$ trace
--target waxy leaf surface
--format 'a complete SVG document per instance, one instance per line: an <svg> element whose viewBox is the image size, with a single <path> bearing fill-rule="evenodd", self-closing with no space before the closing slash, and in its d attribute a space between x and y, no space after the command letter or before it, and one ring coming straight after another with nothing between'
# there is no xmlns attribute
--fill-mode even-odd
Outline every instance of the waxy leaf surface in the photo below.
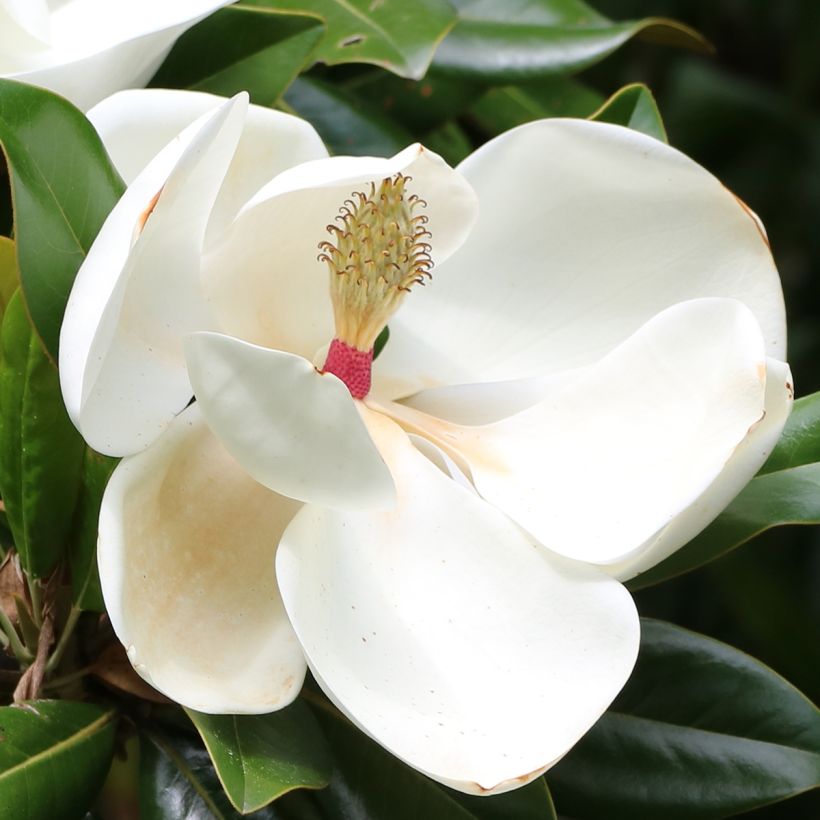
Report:
<svg viewBox="0 0 820 820"><path fill-rule="evenodd" d="M260 5L239 2L208 17L181 37L151 82L154 87L194 89L229 97L244 89L249 92L253 103L271 106L299 73L324 33L325 28L319 16L287 13Z"/></svg>
<svg viewBox="0 0 820 820"><path fill-rule="evenodd" d="M114 752L115 712L92 704L63 701L32 701L22 707L0 707L0 808L2 816L19 820L36 820L80 817L91 805L105 778Z"/></svg>
<svg viewBox="0 0 820 820"><path fill-rule="evenodd" d="M609 711L547 776L560 812L581 820L604 817L610 820L676 820L722 818L796 795L820 784L820 713L805 697L771 669L732 647L664 622L643 619L641 651L632 677Z"/></svg>
<svg viewBox="0 0 820 820"><path fill-rule="evenodd" d="M579 0L453 0L459 14L459 21L438 50L433 63L436 70L466 77L490 79L503 82L520 81L550 74L577 72L601 60L634 37L666 44L686 47L707 52L710 46L696 31L675 21L661 18L647 18L635 21L613 22Z"/></svg>
<svg viewBox="0 0 820 820"><path fill-rule="evenodd" d="M42 89L0 78L0 142L10 170L14 208L14 227L22 289L31 318L50 356L56 361L60 327L67 299L77 271L106 217L125 188L96 132L80 111L63 98Z"/></svg>
<svg viewBox="0 0 820 820"><path fill-rule="evenodd" d="M211 715L187 710L189 716L202 737L226 793L237 811L246 813L258 810L287 792L299 788L323 788L329 782L331 767L330 756L320 729L307 706L298 701L285 709L265 715Z"/></svg>
<svg viewBox="0 0 820 820"><path fill-rule="evenodd" d="M0 341L0 486L9 522L23 567L37 577L43 577L53 569L67 545L79 486L79 476L85 444L69 419L62 400L57 370L30 324L20 292L10 302L3 319Z"/></svg>
<svg viewBox="0 0 820 820"><path fill-rule="evenodd" d="M314 60L331 65L346 63L373 63L402 76L418 79L425 73L436 47L452 26L456 19L455 11L447 0L379 0L243 0L243 4L317 14L326 22L327 31L313 55Z"/></svg>

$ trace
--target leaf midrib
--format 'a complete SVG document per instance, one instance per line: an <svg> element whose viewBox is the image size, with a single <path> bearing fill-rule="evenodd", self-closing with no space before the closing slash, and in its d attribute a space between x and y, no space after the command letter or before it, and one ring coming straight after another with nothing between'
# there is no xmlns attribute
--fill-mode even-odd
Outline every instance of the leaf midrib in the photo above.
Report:
<svg viewBox="0 0 820 820"><path fill-rule="evenodd" d="M637 715L613 709L609 709L605 714L614 717L636 721L661 727L669 727L726 738L748 743L759 744L774 747L792 752L799 752L816 757L820 763L820 751L799 746L788 746L779 742L746 737L716 730L656 719Z"/></svg>
<svg viewBox="0 0 820 820"><path fill-rule="evenodd" d="M27 758L14 766L0 773L0 784L16 772L58 754L74 742L78 743L94 734L112 720L115 712L111 710L68 737Z"/></svg>

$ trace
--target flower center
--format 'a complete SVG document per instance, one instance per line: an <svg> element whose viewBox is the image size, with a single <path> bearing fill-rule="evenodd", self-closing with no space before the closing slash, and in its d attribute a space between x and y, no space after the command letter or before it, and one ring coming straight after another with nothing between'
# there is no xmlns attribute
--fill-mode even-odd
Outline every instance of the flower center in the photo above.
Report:
<svg viewBox="0 0 820 820"><path fill-rule="evenodd" d="M342 206L334 224L326 226L335 240L321 242L319 260L327 263L330 274L330 293L334 311L335 333L322 371L333 373L346 384L354 398L363 399L370 390L373 347L376 339L414 284L423 284L433 265L426 216L414 212L427 204L415 194L407 195L406 186L412 178L398 174L377 184L371 182L369 194L355 192Z"/></svg>

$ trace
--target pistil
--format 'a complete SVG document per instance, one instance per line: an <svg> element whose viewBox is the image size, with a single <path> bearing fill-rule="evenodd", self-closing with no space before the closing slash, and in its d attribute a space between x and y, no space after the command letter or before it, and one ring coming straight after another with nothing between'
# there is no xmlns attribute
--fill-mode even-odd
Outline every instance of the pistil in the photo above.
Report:
<svg viewBox="0 0 820 820"><path fill-rule="evenodd" d="M373 347L377 337L414 284L424 284L433 266L426 215L415 212L427 204L415 194L407 194L406 187L412 178L398 174L370 186L370 193L356 192L342 206L334 224L326 227L335 240L321 242L319 260L327 263L330 274L330 291L334 314L336 335L331 344L323 371L334 374L346 384L354 398L363 399L370 390Z"/></svg>

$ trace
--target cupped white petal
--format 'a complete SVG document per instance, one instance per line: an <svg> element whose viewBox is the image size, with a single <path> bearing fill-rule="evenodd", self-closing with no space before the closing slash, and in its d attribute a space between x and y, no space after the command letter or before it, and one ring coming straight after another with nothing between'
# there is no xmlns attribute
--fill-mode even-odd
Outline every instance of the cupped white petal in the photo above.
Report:
<svg viewBox="0 0 820 820"><path fill-rule="evenodd" d="M640 628L632 599L621 586L593 568L555 557L535 544L505 516L456 483L414 449L406 435L385 417L368 413L368 424L396 479L399 501L395 511L382 514L345 513L312 506L303 507L285 532L277 556L277 574L285 606L317 680L336 705L363 730L404 761L442 783L465 792L484 794L506 791L529 782L566 753L603 712L628 678L637 653Z"/></svg>
<svg viewBox="0 0 820 820"><path fill-rule="evenodd" d="M306 670L303 654L285 613L275 577L274 558L280 535L299 507L298 503L273 493L255 482L227 453L202 420L197 405L192 405L175 420L163 436L143 453L124 459L117 467L105 491L100 516L98 559L103 593L111 622L137 672L158 690L187 707L210 713L265 713L284 707L298 695Z"/></svg>
<svg viewBox="0 0 820 820"><path fill-rule="evenodd" d="M335 157L303 164L282 173L261 190L241 211L222 245L205 257L203 277L222 328L228 334L267 347L285 349L310 359L333 336L334 324L328 289L327 265L317 259L319 242L330 238L326 226L333 222L343 204L356 190L367 190L370 183L401 173L413 177L406 189L429 202L423 213L429 218L433 259L438 263L454 251L464 239L476 217L476 201L470 186L437 155L415 144L390 159L366 157Z"/></svg>
<svg viewBox="0 0 820 820"><path fill-rule="evenodd" d="M65 96L85 110L105 97L123 88L144 85L157 69L179 35L213 11L228 4L229 0L142 0L138 3L114 3L109 0L68 0L52 4L48 22L48 40L35 48L25 41L4 43L0 58L0 74L48 88Z"/></svg>
<svg viewBox="0 0 820 820"><path fill-rule="evenodd" d="M769 357L785 360L785 316L780 283L764 233L754 215L710 173L674 149L633 130L595 122L553 119L521 126L487 143L457 167L479 196L480 216L467 242L437 271L430 287L414 295L391 322L391 339L374 370L399 396L436 385L514 379L591 364L627 338L656 313L680 301L709 296L736 298L749 306L762 326Z"/></svg>
<svg viewBox="0 0 820 820"><path fill-rule="evenodd" d="M319 373L310 362L293 354L263 348L216 333L193 333L185 343L191 382L204 417L230 453L257 481L277 492L302 501L355 510L390 508L396 501L391 475L368 433L347 387L335 375Z"/></svg>
<svg viewBox="0 0 820 820"><path fill-rule="evenodd" d="M224 102L224 98L201 92L159 89L138 89L118 93L102 101L87 114L100 135L114 163L126 182L130 183L165 145L195 120ZM250 104L239 143L224 180L209 223L209 231L218 235L252 196L277 174L295 165L327 156L327 152L314 128L303 119L261 106Z"/></svg>
<svg viewBox="0 0 820 820"><path fill-rule="evenodd" d="M790 369L787 364L768 358L767 365L765 404L765 415L759 423L753 426L746 437L738 446L718 476L698 498L666 527L646 543L627 560L601 569L621 580L627 580L649 569L669 556L703 530L737 495L765 462L778 440L791 410L794 393Z"/></svg>
<svg viewBox="0 0 820 820"><path fill-rule="evenodd" d="M750 310L735 300L712 298L681 303L659 313L617 349L554 392L548 392L540 402L508 418L489 425L465 427L434 418L393 402L388 411L414 430L427 434L467 466L479 493L518 522L548 548L573 559L603 564L626 560L700 497L719 476L739 445L765 414L766 357L759 325Z"/></svg>
<svg viewBox="0 0 820 820"><path fill-rule="evenodd" d="M70 417L88 442L98 451L115 456L133 453L150 444L176 412L184 408L192 394L185 367L181 338L182 333L213 326L199 286L199 266L204 234L210 211L238 141L248 97L243 93L197 121L165 148L132 184L109 215L79 272L67 305L60 338L60 370L62 391Z"/></svg>

